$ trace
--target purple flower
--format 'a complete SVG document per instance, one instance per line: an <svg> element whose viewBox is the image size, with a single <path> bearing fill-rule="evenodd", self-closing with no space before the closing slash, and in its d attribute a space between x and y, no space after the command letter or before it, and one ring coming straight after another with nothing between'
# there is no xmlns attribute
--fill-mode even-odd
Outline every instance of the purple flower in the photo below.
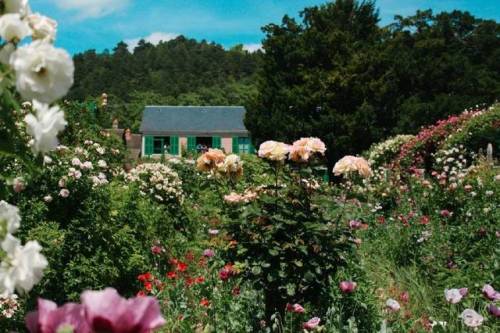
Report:
<svg viewBox="0 0 500 333"><path fill-rule="evenodd" d="M488 312L493 316L497 318L500 318L500 308L495 305L493 303L488 306Z"/></svg>
<svg viewBox="0 0 500 333"><path fill-rule="evenodd" d="M465 297L468 293L468 289L466 288L462 288L458 289L445 289L445 297L447 302L452 304L456 304L460 302L464 296Z"/></svg>
<svg viewBox="0 0 500 333"><path fill-rule="evenodd" d="M48 300L38 299L38 310L27 315L25 320L28 329L30 333L53 333L63 331L65 329L70 332L79 333L91 333L91 330L85 319L84 308L80 304L68 303L63 306L58 308L56 304Z"/></svg>
<svg viewBox="0 0 500 333"><path fill-rule="evenodd" d="M308 321L303 324L303 328L307 330L312 330L316 328L319 324L321 320L317 317L313 317Z"/></svg>
<svg viewBox="0 0 500 333"><path fill-rule="evenodd" d="M357 230L362 228L363 224L361 221L356 220L352 220L350 221L349 222L349 227L354 230Z"/></svg>
<svg viewBox="0 0 500 333"><path fill-rule="evenodd" d="M491 285L487 284L485 285L484 285L482 289L483 295L492 301L496 301L500 300L500 292L496 291Z"/></svg>
<svg viewBox="0 0 500 333"><path fill-rule="evenodd" d="M139 297L127 300L121 297L114 288L108 288L102 291L86 291L81 296L82 303L85 308L85 313L87 321L92 330L97 332L118 333L149 333L165 324L165 320L162 317L160 307L156 299L151 297Z"/></svg>
<svg viewBox="0 0 500 333"><path fill-rule="evenodd" d="M353 293L357 286L357 283L352 281L342 281L341 283L340 281L339 287L343 293Z"/></svg>
<svg viewBox="0 0 500 333"><path fill-rule="evenodd" d="M205 249L203 252L203 256L209 258L214 257L215 255L215 254L214 250L210 249Z"/></svg>

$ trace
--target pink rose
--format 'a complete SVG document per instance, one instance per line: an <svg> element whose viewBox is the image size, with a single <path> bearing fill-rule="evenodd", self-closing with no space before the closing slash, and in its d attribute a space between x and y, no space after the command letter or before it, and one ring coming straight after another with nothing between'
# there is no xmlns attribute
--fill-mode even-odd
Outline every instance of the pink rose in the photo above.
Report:
<svg viewBox="0 0 500 333"><path fill-rule="evenodd" d="M500 300L500 293L494 289L491 285L487 284L485 285L484 285L482 289L483 295L492 301L496 301Z"/></svg>

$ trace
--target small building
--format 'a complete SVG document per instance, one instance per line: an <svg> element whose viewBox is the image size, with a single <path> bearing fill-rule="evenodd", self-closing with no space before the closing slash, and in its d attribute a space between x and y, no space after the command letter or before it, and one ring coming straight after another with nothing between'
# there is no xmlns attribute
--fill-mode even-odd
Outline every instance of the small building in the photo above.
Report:
<svg viewBox="0 0 500 333"><path fill-rule="evenodd" d="M250 153L254 152L248 132L244 125L245 108L241 106L148 106L144 109L140 130L142 137L142 157L157 157L166 154L177 156L187 153L205 152L208 148L218 148L223 150L227 153Z"/></svg>

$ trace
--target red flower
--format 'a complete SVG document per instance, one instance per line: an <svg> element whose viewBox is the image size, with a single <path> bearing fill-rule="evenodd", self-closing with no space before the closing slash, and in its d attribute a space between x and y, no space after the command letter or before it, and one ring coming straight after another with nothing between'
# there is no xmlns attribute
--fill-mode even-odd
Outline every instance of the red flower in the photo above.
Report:
<svg viewBox="0 0 500 333"><path fill-rule="evenodd" d="M183 272L187 270L188 265L185 263L181 261L180 261L176 263L176 268L179 272Z"/></svg>
<svg viewBox="0 0 500 333"><path fill-rule="evenodd" d="M399 299L400 297L400 300L404 303L408 303L409 301L409 292L407 291L405 291L401 293Z"/></svg>
<svg viewBox="0 0 500 333"><path fill-rule="evenodd" d="M195 283L199 283L198 284L205 282L205 278L202 276L200 276L195 279Z"/></svg>
<svg viewBox="0 0 500 333"><path fill-rule="evenodd" d="M138 280L142 282L151 281L153 279L153 275L149 272L147 272L147 273L139 275L137 278Z"/></svg>
<svg viewBox="0 0 500 333"><path fill-rule="evenodd" d="M233 288L232 291L232 295L235 296L241 295L240 294L240 288L237 286Z"/></svg>
<svg viewBox="0 0 500 333"><path fill-rule="evenodd" d="M185 283L187 287L188 287L192 286L195 282L195 280L194 279L190 277L186 277L185 279Z"/></svg>
<svg viewBox="0 0 500 333"><path fill-rule="evenodd" d="M430 219L429 216L424 215L424 217L423 215L420 219L420 223L423 225L428 225L430 223Z"/></svg>
<svg viewBox="0 0 500 333"><path fill-rule="evenodd" d="M209 307L210 305L210 301L208 299L204 298L202 298L200 302L200 305L204 307Z"/></svg>
<svg viewBox="0 0 500 333"><path fill-rule="evenodd" d="M145 297L146 295L146 293L145 292L141 290L142 291L140 291L135 295L138 297Z"/></svg>
<svg viewBox="0 0 500 333"><path fill-rule="evenodd" d="M150 282L145 282L144 287L146 291L151 292L152 290L152 283Z"/></svg>
<svg viewBox="0 0 500 333"><path fill-rule="evenodd" d="M176 272L170 271L172 272L168 272L167 274L167 278L171 279L175 279L176 277Z"/></svg>
<svg viewBox="0 0 500 333"><path fill-rule="evenodd" d="M232 264L227 264L220 270L219 275L220 279L224 281L227 281L235 272Z"/></svg>
<svg viewBox="0 0 500 333"><path fill-rule="evenodd" d="M384 216L380 216L376 218L378 219L377 220L379 224L385 224L385 218Z"/></svg>

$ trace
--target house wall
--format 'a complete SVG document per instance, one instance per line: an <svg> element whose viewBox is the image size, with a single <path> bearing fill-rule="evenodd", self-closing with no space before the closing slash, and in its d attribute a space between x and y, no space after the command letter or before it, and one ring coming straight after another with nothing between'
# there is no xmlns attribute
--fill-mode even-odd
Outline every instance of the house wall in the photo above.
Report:
<svg viewBox="0 0 500 333"><path fill-rule="evenodd" d="M227 153L232 153L232 137L222 137L221 140L221 148Z"/></svg>

